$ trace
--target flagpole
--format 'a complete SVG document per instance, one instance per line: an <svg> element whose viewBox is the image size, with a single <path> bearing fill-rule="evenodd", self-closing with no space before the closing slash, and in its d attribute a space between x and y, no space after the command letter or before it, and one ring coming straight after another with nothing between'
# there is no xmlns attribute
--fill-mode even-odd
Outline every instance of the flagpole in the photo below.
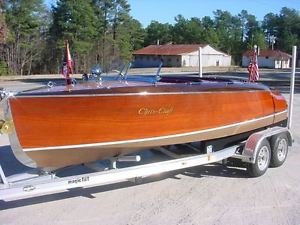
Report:
<svg viewBox="0 0 300 225"><path fill-rule="evenodd" d="M250 56L251 56L250 61L248 68L249 76L248 82L254 82L258 80L259 79L258 62L258 46L256 45L254 45L254 48L253 55L251 51Z"/></svg>
<svg viewBox="0 0 300 225"><path fill-rule="evenodd" d="M289 108L288 113L288 129L291 129L292 123L293 104L294 98L294 94L295 80L296 56L297 50L297 46L293 46L292 57L292 68L291 73L290 90Z"/></svg>
<svg viewBox="0 0 300 225"><path fill-rule="evenodd" d="M254 45L254 56L257 63L257 45Z"/></svg>
<svg viewBox="0 0 300 225"><path fill-rule="evenodd" d="M70 85L72 84L72 80L70 74L72 74L71 55L70 57L69 45L68 40L65 40L65 55L66 61L67 71L65 79L66 79L66 85Z"/></svg>

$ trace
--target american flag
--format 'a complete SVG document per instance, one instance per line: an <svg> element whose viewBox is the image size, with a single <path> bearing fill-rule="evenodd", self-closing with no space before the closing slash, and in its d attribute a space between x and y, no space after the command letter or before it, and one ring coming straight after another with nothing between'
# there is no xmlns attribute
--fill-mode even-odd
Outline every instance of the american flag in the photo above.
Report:
<svg viewBox="0 0 300 225"><path fill-rule="evenodd" d="M69 44L68 41L65 41L65 54L63 62L62 73L66 80L67 85L70 85L72 81L71 79L71 75L73 72L73 63L70 52L69 48Z"/></svg>
<svg viewBox="0 0 300 225"><path fill-rule="evenodd" d="M249 77L249 82L254 82L258 80L259 78L259 73L257 61L257 54L255 51L248 67Z"/></svg>

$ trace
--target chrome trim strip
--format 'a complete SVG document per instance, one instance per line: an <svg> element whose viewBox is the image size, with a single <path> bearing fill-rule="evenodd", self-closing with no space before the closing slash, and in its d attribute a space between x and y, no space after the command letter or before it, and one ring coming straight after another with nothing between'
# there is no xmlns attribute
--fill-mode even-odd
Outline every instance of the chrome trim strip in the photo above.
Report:
<svg viewBox="0 0 300 225"><path fill-rule="evenodd" d="M117 96L115 97L122 96L140 96L167 95L174 95L181 94L179 95L198 94L213 94L211 93L217 94L230 93L245 92L249 93L254 92L268 92L268 90L240 90L236 91L218 91L198 92L156 92L158 93L152 92L153 93L148 92L130 93L120 93L114 94L116 93L108 94L77 94L55 95L29 95L25 96L19 95L14 97L21 98L47 98L49 97L54 98L58 97L60 98L64 97L68 98L73 97L104 97L102 96L107 97L113 96L111 97Z"/></svg>
<svg viewBox="0 0 300 225"><path fill-rule="evenodd" d="M89 147L99 147L115 145L134 143L146 142L153 141L161 140L165 139L181 137L199 134L207 132L215 131L241 125L248 124L259 121L274 117L275 116L287 112L287 110L285 110L285 111L267 116L259 118L241 122L233 124L215 128L211 128L209 129L190 132L178 134L170 135L155 137L139 139L129 140L120 141L108 142L97 143L87 144L74 145L60 146L47 147L31 148L25 148L22 150L28 152L31 151L49 150L68 149L80 148Z"/></svg>
<svg viewBox="0 0 300 225"><path fill-rule="evenodd" d="M283 110L285 111L274 113L276 114L272 114L275 116L278 116L282 114L285 114L289 111L287 110Z"/></svg>

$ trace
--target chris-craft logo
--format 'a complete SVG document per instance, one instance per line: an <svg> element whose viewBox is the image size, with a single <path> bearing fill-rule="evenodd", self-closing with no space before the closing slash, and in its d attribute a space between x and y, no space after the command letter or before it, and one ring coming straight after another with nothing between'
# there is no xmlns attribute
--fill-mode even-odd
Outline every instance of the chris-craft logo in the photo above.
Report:
<svg viewBox="0 0 300 225"><path fill-rule="evenodd" d="M173 107L169 106L165 106L167 107L154 108L150 108L144 107L139 109L138 112L139 115L147 116L154 115L169 115L173 113Z"/></svg>

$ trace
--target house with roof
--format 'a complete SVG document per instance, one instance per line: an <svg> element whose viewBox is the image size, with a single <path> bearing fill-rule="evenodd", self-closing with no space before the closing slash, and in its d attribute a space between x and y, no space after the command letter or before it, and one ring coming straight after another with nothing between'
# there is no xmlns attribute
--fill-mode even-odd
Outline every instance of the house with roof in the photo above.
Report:
<svg viewBox="0 0 300 225"><path fill-rule="evenodd" d="M267 68L276 68L274 69L280 68L284 69L285 68L290 68L290 63L292 56L284 52L277 50L261 50L257 58L258 67ZM247 68L255 52L250 50L243 53L242 62L242 66Z"/></svg>
<svg viewBox="0 0 300 225"><path fill-rule="evenodd" d="M174 44L166 44L164 45L150 45L146 47L133 52L134 60L134 67L144 68L147 67L158 67L162 61L164 67L195 67L199 65L199 47L203 48L202 49L202 61L203 67L214 66L219 66L226 67L231 65L231 56L224 53L214 48L209 45L195 44L182 44L178 45Z"/></svg>

